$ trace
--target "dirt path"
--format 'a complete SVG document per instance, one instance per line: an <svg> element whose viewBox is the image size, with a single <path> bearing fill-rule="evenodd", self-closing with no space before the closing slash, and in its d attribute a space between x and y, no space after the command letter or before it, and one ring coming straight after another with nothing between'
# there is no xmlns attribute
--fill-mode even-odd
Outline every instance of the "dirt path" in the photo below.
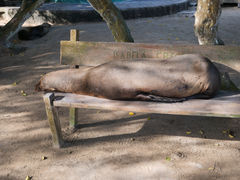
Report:
<svg viewBox="0 0 240 180"><path fill-rule="evenodd" d="M68 26L56 26L51 29L50 33L41 39L28 42L18 42L29 49L16 56L1 57L0 62L0 161L0 179L24 179L27 175L32 176L34 180L58 180L66 179L70 180L81 179L157 179L172 180L176 179L191 180L221 179L236 180L240 178L240 147L239 142L240 138L239 119L183 116L175 116L138 113L130 117L127 112L115 111L81 110L81 119L80 123L82 128L73 134L70 134L67 128L67 109L61 109L60 115L65 138L70 142L68 148L56 150L51 147L51 137L44 109L41 93L34 92L34 85L42 74L65 67L59 65L59 41L69 39L69 30L73 28L81 29L80 39L90 41L113 41L111 34L104 23L82 23ZM127 21L136 42L198 44L193 32L194 17L186 17L184 13L165 17L131 20ZM226 44L240 45L240 9L233 7L224 9L220 23L220 35ZM232 139L222 132L228 129L235 131L236 138ZM46 156L47 160L41 160L41 156ZM21 91L26 92L27 96L23 96ZM187 136L186 131L193 132ZM203 136L199 131L204 131Z"/></svg>

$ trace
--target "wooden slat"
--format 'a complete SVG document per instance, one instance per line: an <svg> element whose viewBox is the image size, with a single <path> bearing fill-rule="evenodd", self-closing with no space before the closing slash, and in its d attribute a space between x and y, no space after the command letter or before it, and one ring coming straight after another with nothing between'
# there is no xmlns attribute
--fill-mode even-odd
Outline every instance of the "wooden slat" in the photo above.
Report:
<svg viewBox="0 0 240 180"><path fill-rule="evenodd" d="M208 57L212 60L229 66L236 70L240 71L240 46L210 46L188 45L173 45L159 44L127 43L105 42L94 42L74 41L61 41L61 54L60 58L61 60L61 64L78 65L86 65L95 66L109 61L116 60L124 59L129 60L139 58L156 58L163 59L178 55L192 53L196 53L201 54Z"/></svg>
<svg viewBox="0 0 240 180"><path fill-rule="evenodd" d="M198 99L194 99L186 101L179 103L157 103L153 102L133 101L120 101L98 98L90 96L79 95L68 93L59 93L55 94L56 100L53 101L54 106L63 107L89 108L98 109L118 110L139 112L156 113L166 114L187 115L207 116L224 117L240 117L240 94L233 94L221 91L216 97L208 100Z"/></svg>

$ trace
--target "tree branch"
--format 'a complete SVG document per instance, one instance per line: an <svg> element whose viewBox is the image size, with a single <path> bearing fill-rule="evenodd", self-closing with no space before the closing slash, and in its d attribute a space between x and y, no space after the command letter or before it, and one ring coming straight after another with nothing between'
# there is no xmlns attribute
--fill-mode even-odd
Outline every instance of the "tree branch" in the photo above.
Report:
<svg viewBox="0 0 240 180"><path fill-rule="evenodd" d="M130 31L127 26L120 11L118 9L112 2L111 0L88 0L88 1L92 6L101 16L106 22L114 37L115 41L122 42L134 42L134 41L131 35Z"/></svg>

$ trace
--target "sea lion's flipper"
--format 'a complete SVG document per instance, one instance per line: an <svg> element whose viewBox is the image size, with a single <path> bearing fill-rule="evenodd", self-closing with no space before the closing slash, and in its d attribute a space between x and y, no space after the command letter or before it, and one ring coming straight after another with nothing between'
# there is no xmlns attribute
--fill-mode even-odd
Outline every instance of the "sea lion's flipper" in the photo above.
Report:
<svg viewBox="0 0 240 180"><path fill-rule="evenodd" d="M182 102L188 99L184 98L173 98L158 96L150 94L139 94L136 96L136 100L151 101L157 102L170 103Z"/></svg>
<svg viewBox="0 0 240 180"><path fill-rule="evenodd" d="M213 97L214 96L210 96L205 94L197 94L187 97L188 101L190 99L209 99Z"/></svg>

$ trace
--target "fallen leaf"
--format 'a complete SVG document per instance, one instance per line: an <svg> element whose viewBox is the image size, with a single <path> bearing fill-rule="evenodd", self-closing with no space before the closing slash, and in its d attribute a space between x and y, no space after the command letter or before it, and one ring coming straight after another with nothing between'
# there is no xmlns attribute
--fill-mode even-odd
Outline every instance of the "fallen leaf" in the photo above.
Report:
<svg viewBox="0 0 240 180"><path fill-rule="evenodd" d="M223 130L222 133L225 134L229 131L227 130Z"/></svg>
<svg viewBox="0 0 240 180"><path fill-rule="evenodd" d="M166 157L167 162L168 161L171 161L171 158L170 157Z"/></svg>
<svg viewBox="0 0 240 180"><path fill-rule="evenodd" d="M186 131L186 134L189 135L193 132L190 131Z"/></svg>
<svg viewBox="0 0 240 180"><path fill-rule="evenodd" d="M234 138L235 136L234 131L230 130L229 129L228 134L229 138Z"/></svg>
<svg viewBox="0 0 240 180"><path fill-rule="evenodd" d="M13 86L16 86L17 84L17 82L12 83Z"/></svg>
<svg viewBox="0 0 240 180"><path fill-rule="evenodd" d="M136 114L133 112L129 112L130 117L131 116Z"/></svg>
<svg viewBox="0 0 240 180"><path fill-rule="evenodd" d="M22 89L21 92L22 96L27 96L26 91L25 93Z"/></svg>
<svg viewBox="0 0 240 180"><path fill-rule="evenodd" d="M209 167L208 170L213 170L215 168L213 167Z"/></svg>
<svg viewBox="0 0 240 180"><path fill-rule="evenodd" d="M27 180L31 180L33 178L29 176L28 176L24 179Z"/></svg>
<svg viewBox="0 0 240 180"><path fill-rule="evenodd" d="M205 133L203 132L205 131L201 130L198 132L202 135Z"/></svg>
<svg viewBox="0 0 240 180"><path fill-rule="evenodd" d="M223 130L222 133L224 134L228 134L229 138L234 138L235 137L234 133L235 132L229 129L227 130Z"/></svg>
<svg viewBox="0 0 240 180"><path fill-rule="evenodd" d="M147 120L150 120L151 118L152 117L148 117Z"/></svg>
<svg viewBox="0 0 240 180"><path fill-rule="evenodd" d="M229 135L228 134L229 138L233 138L236 137L230 134Z"/></svg>
<svg viewBox="0 0 240 180"><path fill-rule="evenodd" d="M48 158L46 156L42 156L41 158L42 160L46 160Z"/></svg>

